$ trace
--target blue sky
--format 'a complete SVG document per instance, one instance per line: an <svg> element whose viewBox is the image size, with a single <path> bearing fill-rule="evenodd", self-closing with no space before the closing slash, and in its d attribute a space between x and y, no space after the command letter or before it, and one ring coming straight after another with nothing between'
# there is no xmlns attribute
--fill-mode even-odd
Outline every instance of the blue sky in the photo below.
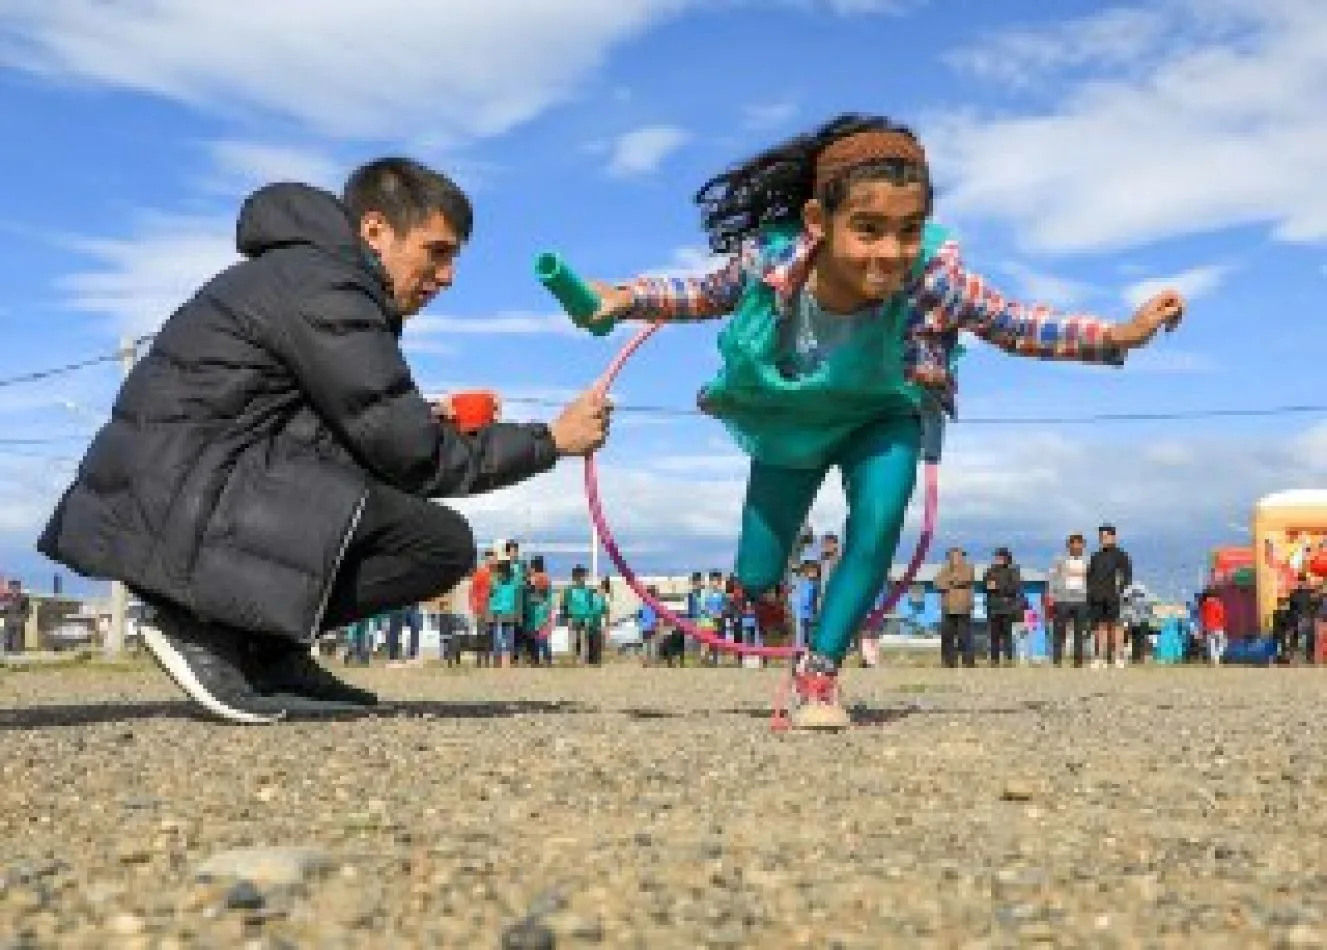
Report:
<svg viewBox="0 0 1327 950"><path fill-rule="evenodd" d="M961 415L974 420L952 426L943 483L941 543L961 542L977 555L1008 542L1025 563L1041 566L1067 532L1114 520L1145 577L1165 590L1194 583L1209 544L1238 539L1258 495L1327 482L1327 424L1321 414L1085 425L1000 425L990 419L1323 404L1321 295L1327 288L1327 122L1327 11L1318 0L1164 0L1133 5L1060 0L1051 21L1041 0L488 0L483 4L291 0L262 7L195 0L9 0L0 7L0 122L5 254L0 259L0 379L112 351L119 335L149 333L203 280L231 261L234 214L246 193L270 179L297 179L334 187L358 161L386 153L409 154L454 174L473 194L479 219L454 287L406 332L406 351L424 389L490 384L507 395L510 417L544 418L599 372L619 342L575 334L530 277L533 254L554 246L588 276L700 270L709 262L690 195L711 173L843 110L883 112L917 127L931 155L940 195L937 216L963 239L968 264L1017 297L1121 319L1150 288L1174 284L1192 297L1187 325L1118 371L1017 360L978 346L961 367ZM610 517L642 568L726 567L731 560L745 467L716 424L694 416L623 412L601 464ZM116 368L109 364L35 383L0 387L0 519L0 571L48 588L52 567L32 552L32 540L116 391ZM482 534L575 542L587 536L579 466L565 461L555 473L516 489L461 503ZM622 404L687 408L715 365L714 324L663 331L630 367L616 395ZM843 500L832 478L813 512L820 529L838 526Z"/></svg>

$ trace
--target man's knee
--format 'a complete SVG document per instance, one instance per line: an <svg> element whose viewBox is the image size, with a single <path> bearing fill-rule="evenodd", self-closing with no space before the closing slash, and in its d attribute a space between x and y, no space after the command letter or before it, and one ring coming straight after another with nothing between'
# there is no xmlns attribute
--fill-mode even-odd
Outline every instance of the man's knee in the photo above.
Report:
<svg viewBox="0 0 1327 950"><path fill-rule="evenodd" d="M447 507L431 503L431 509L422 526L425 541L421 553L436 573L440 590L448 590L475 570L477 565L477 550L473 529L463 516Z"/></svg>

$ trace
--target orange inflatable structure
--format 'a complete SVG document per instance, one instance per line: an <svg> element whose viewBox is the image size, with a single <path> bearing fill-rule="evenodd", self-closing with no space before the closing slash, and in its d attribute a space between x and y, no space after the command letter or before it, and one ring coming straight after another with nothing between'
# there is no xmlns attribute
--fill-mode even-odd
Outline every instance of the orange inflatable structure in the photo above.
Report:
<svg viewBox="0 0 1327 950"><path fill-rule="evenodd" d="M1280 492L1260 499L1255 506L1253 526L1258 615L1263 629L1270 629L1271 617L1279 597L1289 593L1297 584L1300 576L1327 575L1327 549L1327 489L1304 489Z"/></svg>

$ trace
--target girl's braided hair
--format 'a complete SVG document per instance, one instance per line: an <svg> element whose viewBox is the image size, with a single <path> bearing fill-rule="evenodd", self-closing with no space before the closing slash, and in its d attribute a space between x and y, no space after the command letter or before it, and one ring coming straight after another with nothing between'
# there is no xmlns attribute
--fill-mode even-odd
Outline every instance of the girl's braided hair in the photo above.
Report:
<svg viewBox="0 0 1327 950"><path fill-rule="evenodd" d="M865 180L883 180L900 185L920 181L925 184L927 214L932 209L933 193L926 165L900 158L884 158L853 166L833 176L816 192L816 162L819 155L833 143L860 132L893 132L917 142L914 132L883 117L851 113L836 117L815 130L790 139L708 180L693 198L702 211L702 225L714 253L733 253L745 239L766 225L799 219L805 202L816 196L831 214L844 202L853 184Z"/></svg>

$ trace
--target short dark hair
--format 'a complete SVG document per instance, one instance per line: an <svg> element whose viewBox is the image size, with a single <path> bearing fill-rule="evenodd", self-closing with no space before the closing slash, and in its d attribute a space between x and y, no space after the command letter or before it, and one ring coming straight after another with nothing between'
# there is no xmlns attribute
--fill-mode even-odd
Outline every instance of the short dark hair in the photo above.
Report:
<svg viewBox="0 0 1327 950"><path fill-rule="evenodd" d="M541 572L545 570L545 558L541 555L536 555L531 558L530 566L533 571Z"/></svg>
<svg viewBox="0 0 1327 950"><path fill-rule="evenodd" d="M344 186L342 199L355 226L370 210L381 213L395 232L402 234L421 224L435 211L441 213L462 241L469 241L473 227L473 208L467 195L448 177L410 159L398 157L385 157L364 164L351 173Z"/></svg>
<svg viewBox="0 0 1327 950"><path fill-rule="evenodd" d="M514 550L519 550L520 545L517 540L507 540L504 546L504 550L508 552Z"/></svg>
<svg viewBox="0 0 1327 950"><path fill-rule="evenodd" d="M1103 524L1098 527L1098 534L1103 533L1113 535L1117 534L1115 526L1108 524Z"/></svg>
<svg viewBox="0 0 1327 950"><path fill-rule="evenodd" d="M583 565L576 565L572 570L571 575L573 579L582 579L587 576L588 571Z"/></svg>
<svg viewBox="0 0 1327 950"><path fill-rule="evenodd" d="M1070 544L1075 541L1085 543L1085 537L1080 533L1076 532L1070 535L1069 535L1067 540Z"/></svg>

